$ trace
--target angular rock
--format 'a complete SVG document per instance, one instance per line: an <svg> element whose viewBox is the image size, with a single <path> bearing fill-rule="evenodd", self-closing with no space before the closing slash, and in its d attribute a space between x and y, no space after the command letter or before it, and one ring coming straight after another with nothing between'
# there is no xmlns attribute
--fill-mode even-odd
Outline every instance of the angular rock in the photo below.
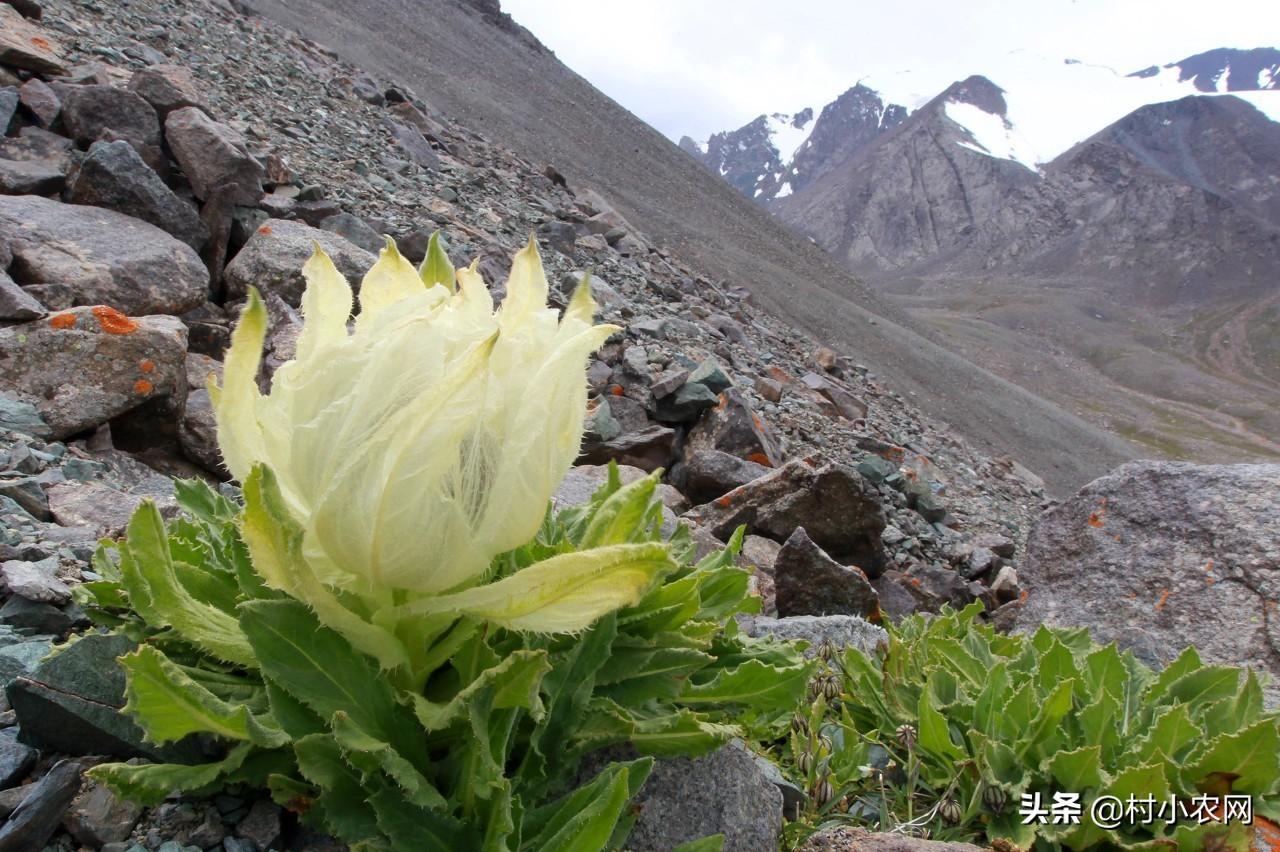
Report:
<svg viewBox="0 0 1280 852"><path fill-rule="evenodd" d="M745 535L740 556L743 562L756 567L762 572L772 575L777 555L781 547L779 543L761 536L751 535Z"/></svg>
<svg viewBox="0 0 1280 852"><path fill-rule="evenodd" d="M689 378L689 371L681 369L668 369L659 378L653 379L649 389L653 399L664 399L686 384Z"/></svg>
<svg viewBox="0 0 1280 852"><path fill-rule="evenodd" d="M260 799L252 805L247 815L237 824L236 832L240 837L253 841L259 850L269 850L278 846L282 829L280 807L269 801Z"/></svg>
<svg viewBox="0 0 1280 852"><path fill-rule="evenodd" d="M186 327L176 317L161 316L130 318L101 305L93 308L74 308L31 323L0 328L0 391L34 406L54 437L60 439L99 425L157 398L185 398Z"/></svg>
<svg viewBox="0 0 1280 852"><path fill-rule="evenodd" d="M169 64L157 64L134 72L128 83L128 89L138 95L152 106L162 121L173 111L187 107L205 108L201 94L189 69L182 66Z"/></svg>
<svg viewBox="0 0 1280 852"><path fill-rule="evenodd" d="M682 490L696 503L708 502L734 489L769 473L770 469L759 464L717 450L707 449L697 449L686 453L682 471Z"/></svg>
<svg viewBox="0 0 1280 852"><path fill-rule="evenodd" d="M61 760L53 766L45 776L29 787L25 797L0 829L0 852L24 852L42 849L49 838L59 826L62 815L79 790L83 768L80 762L72 760ZM8 8L0 4L0 9Z"/></svg>
<svg viewBox="0 0 1280 852"><path fill-rule="evenodd" d="M0 64L28 70L47 75L64 75L69 72L63 58L61 45L50 32L37 24L28 21L11 5L0 3Z"/></svg>
<svg viewBox="0 0 1280 852"><path fill-rule="evenodd" d="M36 760L37 754L34 749L16 741L16 729L10 728L0 732L0 789L7 789L21 782L30 771Z"/></svg>
<svg viewBox="0 0 1280 852"><path fill-rule="evenodd" d="M25 107L35 116L40 126L47 129L54 123L61 111L61 102L56 93L50 86L38 77L32 77L19 88L20 103Z"/></svg>
<svg viewBox="0 0 1280 852"><path fill-rule="evenodd" d="M56 193L63 188L71 163L69 152L70 142L65 140L66 146L51 145L44 139L25 134L21 137L0 139L0 194L13 195L37 194L44 195Z"/></svg>
<svg viewBox="0 0 1280 852"><path fill-rule="evenodd" d="M587 414L584 424L583 441L587 444L595 444L607 442L619 436L623 431L623 427L613 415L609 401L602 396L589 401Z"/></svg>
<svg viewBox="0 0 1280 852"><path fill-rule="evenodd" d="M656 420L667 423L690 423L698 419L703 412L717 405L718 399L715 393L701 383L686 382L671 394L654 402L652 411Z"/></svg>
<svg viewBox="0 0 1280 852"><path fill-rule="evenodd" d="M877 594L862 569L840 565L810 539L801 526L784 543L775 560L773 570L777 610L781 617L801 615L856 615L877 622L880 618Z"/></svg>
<svg viewBox="0 0 1280 852"><path fill-rule="evenodd" d="M738 617L739 624L746 634L755 637L771 636L781 640L801 639L809 643L803 655L809 658L816 656L818 646L825 640L829 640L839 648L855 648L870 656L874 654L877 647L888 643L888 635L884 629L855 615L797 616L778 618L756 615Z"/></svg>
<svg viewBox="0 0 1280 852"><path fill-rule="evenodd" d="M350 213L340 212L320 220L319 228L339 235L365 251L376 254L384 247L385 241L382 236L361 218Z"/></svg>
<svg viewBox="0 0 1280 852"><path fill-rule="evenodd" d="M1030 533L1017 576L1030 595L1015 616L1018 629L1033 630L1039 625L1088 626L1098 642L1118 641L1148 663L1163 664L1173 659L1188 645L1195 645L1208 663L1250 665L1272 677L1264 692L1271 707L1280 706L1280 537L1280 465L1197 465L1184 463L1145 461L1126 464L1085 486L1077 494L1042 515Z"/></svg>
<svg viewBox="0 0 1280 852"><path fill-rule="evenodd" d="M574 251L577 234L575 226L569 222L551 220L540 225L537 230L538 235L554 250L572 259Z"/></svg>
<svg viewBox="0 0 1280 852"><path fill-rule="evenodd" d="M754 386L758 394L767 401L776 403L781 400L783 393L783 385L775 380L764 377L757 378Z"/></svg>
<svg viewBox="0 0 1280 852"><path fill-rule="evenodd" d="M208 231L196 210L177 196L145 162L126 141L94 143L79 169L67 195L70 202L114 210L155 225L198 251L208 238Z"/></svg>
<svg viewBox="0 0 1280 852"><path fill-rule="evenodd" d="M880 535L885 526L885 515L875 488L851 468L811 457L794 461L691 511L687 516L692 523L705 527L724 541L739 524L747 524L750 531L783 542L802 525L811 539L838 560L857 565L871 578L879 575L885 561Z"/></svg>
<svg viewBox="0 0 1280 852"><path fill-rule="evenodd" d="M221 453L217 443L217 427L210 396L206 389L202 388L189 392L178 432L179 443L185 456L208 471L220 475L225 475Z"/></svg>
<svg viewBox="0 0 1280 852"><path fill-rule="evenodd" d="M47 312L42 304L16 284L6 272L0 272L0 320L23 321L43 317Z"/></svg>
<svg viewBox="0 0 1280 852"><path fill-rule="evenodd" d="M50 488L48 494L52 515L59 524L92 527L103 537L117 537L122 535L132 515L145 497L114 489L99 481L84 483L67 483Z"/></svg>
<svg viewBox="0 0 1280 852"><path fill-rule="evenodd" d="M713 393L718 395L732 387L732 382L715 360L707 359L698 364L696 368L691 372L688 380L690 383L701 384Z"/></svg>
<svg viewBox="0 0 1280 852"><path fill-rule="evenodd" d="M231 204L256 205L263 194L263 168L250 153L241 134L227 125L215 121L198 107L182 107L170 112L165 119L165 138L176 159L187 177L197 198L204 200L209 199L215 190L222 189L222 197Z"/></svg>
<svg viewBox="0 0 1280 852"><path fill-rule="evenodd" d="M226 267L224 278L230 298L238 298L245 295L249 286L255 286L265 293L275 293L292 306L298 306L305 284L301 269L313 250L313 241L318 242L333 260L337 267L355 287L377 258L336 234L291 221L271 219L258 228L242 249Z"/></svg>
<svg viewBox="0 0 1280 852"><path fill-rule="evenodd" d="M61 120L69 135L79 147L86 148L109 132L113 138L126 140L153 166L162 166L160 125L155 110L144 100L134 93L107 85L79 85L55 83L53 87L61 102Z"/></svg>
<svg viewBox="0 0 1280 852"><path fill-rule="evenodd" d="M439 157L419 130L388 119L386 123L389 130L401 149L411 161L422 167L432 171L437 171L440 167Z"/></svg>
<svg viewBox="0 0 1280 852"><path fill-rule="evenodd" d="M578 464L604 464L611 460L627 465L632 465L648 472L658 469L668 467L674 453L676 434L675 430L659 425L654 425L637 432L627 432L609 441L593 445L584 445Z"/></svg>
<svg viewBox="0 0 1280 852"><path fill-rule="evenodd" d="M840 417L851 421L864 420L867 414L867 406L859 400L843 385L827 377L810 372L803 375L800 380L805 387L821 395L834 406Z"/></svg>
<svg viewBox="0 0 1280 852"><path fill-rule="evenodd" d="M142 812L141 806L117 796L109 789L91 780L86 780L84 787L72 802L62 820L62 825L77 842L90 848L98 848L108 843L119 843L128 839Z"/></svg>
<svg viewBox="0 0 1280 852"><path fill-rule="evenodd" d="M11 430L35 437L42 438L48 438L50 434L49 426L43 420L33 405L17 399L0 391L0 428Z"/></svg>
<svg viewBox="0 0 1280 852"><path fill-rule="evenodd" d="M19 90L11 86L0 87L0 134L6 134L17 110L20 100Z"/></svg>
<svg viewBox="0 0 1280 852"><path fill-rule="evenodd" d="M71 596L70 588L55 576L59 563L58 557L52 556L37 562L11 560L0 563L0 581L9 592L31 601L43 603L60 604L68 602Z"/></svg>
<svg viewBox="0 0 1280 852"><path fill-rule="evenodd" d="M768 426L755 412L738 389L730 388L721 393L716 405L705 413L689 433L687 445L691 450L710 449L717 450L770 467L775 467L782 462L777 441Z"/></svg>
<svg viewBox="0 0 1280 852"><path fill-rule="evenodd" d="M208 272L193 249L156 227L120 213L96 207L66 204L34 196L0 197L0 239L9 242L15 261L9 271L26 290L53 310L74 305L106 305L130 315L183 313L204 303L208 293ZM59 295L61 304L45 297Z"/></svg>
<svg viewBox="0 0 1280 852"><path fill-rule="evenodd" d="M704 757L659 760L632 805L640 812L626 845L633 852L668 852L681 844L714 834L724 834L724 852L767 852L778 849L777 836L782 824L782 794L755 762L749 750L736 740Z"/></svg>
<svg viewBox="0 0 1280 852"><path fill-rule="evenodd" d="M89 633L46 660L31 675L18 678L8 685L6 693L18 719L21 741L41 749L74 755L106 755L124 758L143 757L158 761L198 762L205 756L191 737L163 747L144 742L142 731L120 708L124 705L125 675L115 660L137 646L125 636Z"/></svg>
<svg viewBox="0 0 1280 852"><path fill-rule="evenodd" d="M51 604L30 601L20 596L15 595L10 597L0 609L0 622L14 628L27 635L43 635L62 636L75 627L87 626L87 620L78 606L73 603L59 607Z"/></svg>

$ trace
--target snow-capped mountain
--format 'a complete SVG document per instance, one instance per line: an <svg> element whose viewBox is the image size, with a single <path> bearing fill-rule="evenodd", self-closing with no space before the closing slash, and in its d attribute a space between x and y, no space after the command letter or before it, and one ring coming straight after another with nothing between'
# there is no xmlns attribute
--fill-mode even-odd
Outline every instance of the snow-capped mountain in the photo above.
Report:
<svg viewBox="0 0 1280 852"><path fill-rule="evenodd" d="M965 132L955 143L991 157L1010 160L1034 170L1144 105L1175 100L1194 93L1230 94L1245 99L1274 120L1280 121L1280 50L1269 48L1242 50L1222 48L1132 73L1070 59L1056 60L1022 49L992 58L979 74L999 87L1004 107L998 111L958 100L944 107L947 117ZM781 113L763 115L738 130L718 133L702 144L683 137L681 147L728 180L748 197L767 205L803 189L853 155L866 144L902 123L908 115L930 102L952 81L924 74L899 72L866 77L823 109L815 122L809 108L793 115Z"/></svg>
<svg viewBox="0 0 1280 852"><path fill-rule="evenodd" d="M698 143L686 136L680 140L680 146L735 187L749 198L764 200L791 193L785 185L790 165L798 148L810 134L813 120L813 109L807 108L793 114L777 113L762 115L737 130L716 133L704 142Z"/></svg>

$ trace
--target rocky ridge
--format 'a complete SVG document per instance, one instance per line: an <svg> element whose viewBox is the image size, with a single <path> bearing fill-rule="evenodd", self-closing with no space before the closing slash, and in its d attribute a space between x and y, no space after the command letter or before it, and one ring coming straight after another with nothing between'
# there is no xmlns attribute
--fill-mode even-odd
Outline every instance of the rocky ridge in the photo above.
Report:
<svg viewBox="0 0 1280 852"><path fill-rule="evenodd" d="M173 512L173 475L222 479L205 379L217 371L239 303L250 283L264 290L272 319L264 377L290 357L298 329L299 268L315 239L356 279L390 233L410 258L421 258L429 233L442 229L458 263L477 255L486 279L499 290L510 254L535 232L559 301L590 267L604 318L628 328L589 364L592 406L581 462L668 469L668 509L696 524L703 548L744 520L754 526L743 559L754 566L766 613L804 614L828 587L843 603L787 635L825 636L824 619L881 618L981 597L992 609L1019 596L1011 560L1043 495L1042 482L1011 458L989 460L881 383L872 371L762 312L745 290L703 276L632 226L607 200L467 129L397 82L373 80L318 46L223 2L105 4L48 0L39 20L21 19L25 42L6 46L0 77L0 105L11 103L0 173L43 175L1 194L0 474L3 574L0 651L7 687L1 724L15 764L0 786L15 814L0 832L0 849L52 836L56 849L75 841L96 848L270 848L284 831L299 842L288 818L264 801L187 802L139 811L78 780L88 756L156 756L120 713L119 685L98 676L122 650L94 633L51 661L41 661L52 645L87 626L70 589L95 577L90 561L97 538L120 535L131 511L146 498ZM772 565L780 556L784 577L775 589Z"/></svg>

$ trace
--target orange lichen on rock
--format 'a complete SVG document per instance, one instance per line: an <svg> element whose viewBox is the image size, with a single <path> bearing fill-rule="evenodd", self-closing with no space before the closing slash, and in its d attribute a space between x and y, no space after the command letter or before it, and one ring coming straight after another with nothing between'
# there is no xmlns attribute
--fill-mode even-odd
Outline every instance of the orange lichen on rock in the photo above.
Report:
<svg viewBox="0 0 1280 852"><path fill-rule="evenodd" d="M270 235L273 233L273 229L269 225L263 224L256 232L263 235Z"/></svg>
<svg viewBox="0 0 1280 852"><path fill-rule="evenodd" d="M150 359L143 359L139 364L139 368L141 372L149 374L155 371L156 365L154 361Z"/></svg>
<svg viewBox="0 0 1280 852"><path fill-rule="evenodd" d="M1159 599L1155 605L1154 611L1159 612L1163 610L1167 603L1170 593L1169 588L1163 588L1161 592Z"/></svg>
<svg viewBox="0 0 1280 852"><path fill-rule="evenodd" d="M57 314L50 318L49 323L52 328L63 330L75 327L77 323L77 315L69 313Z"/></svg>
<svg viewBox="0 0 1280 852"><path fill-rule="evenodd" d="M761 465L767 467L773 467L773 464L766 454L758 452L754 452L747 456L747 460Z"/></svg>
<svg viewBox="0 0 1280 852"><path fill-rule="evenodd" d="M97 306L91 310L97 320L102 331L111 334L128 334L137 330L138 326L136 322L115 309L105 306Z"/></svg>
<svg viewBox="0 0 1280 852"><path fill-rule="evenodd" d="M624 388L620 385L615 384L611 386L610 393L614 396L624 396L625 392Z"/></svg>
<svg viewBox="0 0 1280 852"><path fill-rule="evenodd" d="M152 392L154 388L153 384L149 381L145 379L138 379L133 386L133 391L139 395L146 395Z"/></svg>
<svg viewBox="0 0 1280 852"><path fill-rule="evenodd" d="M30 38L30 43L34 46L42 51L51 52L52 47L49 41L39 36Z"/></svg>

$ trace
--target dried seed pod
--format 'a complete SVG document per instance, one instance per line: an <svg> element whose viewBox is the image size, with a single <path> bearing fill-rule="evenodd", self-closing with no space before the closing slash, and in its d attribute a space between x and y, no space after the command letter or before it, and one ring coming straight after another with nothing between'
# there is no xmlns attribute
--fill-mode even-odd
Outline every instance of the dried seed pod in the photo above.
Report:
<svg viewBox="0 0 1280 852"><path fill-rule="evenodd" d="M963 815L963 810L958 802L949 796L939 802L938 813L945 822L950 825L958 825Z"/></svg>
<svg viewBox="0 0 1280 852"><path fill-rule="evenodd" d="M808 722L804 716L796 714L791 721L791 730L798 735L803 735L807 733L808 729Z"/></svg>
<svg viewBox="0 0 1280 852"><path fill-rule="evenodd" d="M812 790L812 796L816 803L823 806L833 798L835 794L833 786L828 776L821 779L816 782Z"/></svg>
<svg viewBox="0 0 1280 852"><path fill-rule="evenodd" d="M914 749L917 741L917 729L913 726L909 724L903 724L896 729L896 737L899 743L905 748L909 750Z"/></svg>
<svg viewBox="0 0 1280 852"><path fill-rule="evenodd" d="M982 796L984 805L992 812L999 815L1003 810L1007 801L1007 795L1003 788L993 785L985 785Z"/></svg>
<svg viewBox="0 0 1280 852"><path fill-rule="evenodd" d="M829 637L823 639L818 645L816 651L816 656L821 660L825 662L830 662L835 656L837 652L836 646Z"/></svg>
<svg viewBox="0 0 1280 852"><path fill-rule="evenodd" d="M832 701L839 697L841 693L841 687L838 678L834 675L827 675L823 680L822 689L822 693L828 701Z"/></svg>
<svg viewBox="0 0 1280 852"><path fill-rule="evenodd" d="M796 763L797 767L803 775L808 776L812 770L815 762L814 755L809 750L805 750L798 753L796 757Z"/></svg>
<svg viewBox="0 0 1280 852"><path fill-rule="evenodd" d="M829 736L824 734L819 736L818 740L818 744L823 754L828 755L832 754L834 750L833 742Z"/></svg>
<svg viewBox="0 0 1280 852"><path fill-rule="evenodd" d="M811 680L808 687L808 694L810 702L816 701L819 696L823 694L823 686L824 676L819 676Z"/></svg>

